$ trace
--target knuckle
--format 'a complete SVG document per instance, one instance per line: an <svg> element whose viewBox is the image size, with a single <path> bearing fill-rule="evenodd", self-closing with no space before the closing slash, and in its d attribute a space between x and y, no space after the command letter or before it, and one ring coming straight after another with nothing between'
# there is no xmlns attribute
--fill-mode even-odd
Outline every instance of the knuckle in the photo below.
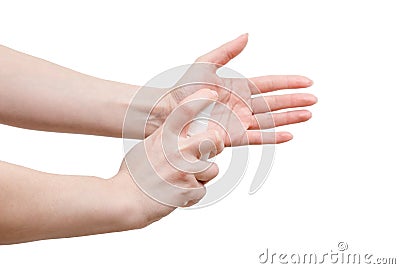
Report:
<svg viewBox="0 0 400 269"><path fill-rule="evenodd" d="M182 200L186 200L201 199L205 194L205 187L203 186L195 180L192 180L190 184L187 184L187 186L182 188L181 192L180 190L180 195Z"/></svg>
<svg viewBox="0 0 400 269"><path fill-rule="evenodd" d="M198 195L199 199L203 198L206 194L206 189L203 185L202 187L198 189Z"/></svg>
<svg viewBox="0 0 400 269"><path fill-rule="evenodd" d="M182 170L177 170L176 175L180 182L182 182L185 188L186 186L190 187L191 179L192 179L190 175L186 172Z"/></svg>
<svg viewBox="0 0 400 269"><path fill-rule="evenodd" d="M219 173L219 168L217 164L213 163L209 169L210 169L210 176L208 177L211 177L207 180L210 180L216 177Z"/></svg>
<svg viewBox="0 0 400 269"><path fill-rule="evenodd" d="M203 186L199 184L198 184L199 186L195 189L193 189L190 193L190 199L195 200L199 200L205 196L206 192L206 188Z"/></svg>

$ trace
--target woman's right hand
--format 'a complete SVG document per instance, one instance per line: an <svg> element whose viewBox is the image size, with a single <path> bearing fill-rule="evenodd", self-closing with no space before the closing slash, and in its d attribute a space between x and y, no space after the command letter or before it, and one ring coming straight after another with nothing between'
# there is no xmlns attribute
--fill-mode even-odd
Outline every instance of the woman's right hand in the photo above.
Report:
<svg viewBox="0 0 400 269"><path fill-rule="evenodd" d="M132 111L140 110L143 105L144 100L150 100L153 95L157 106L146 106L153 108L144 115L151 114L147 122L143 121L136 125L145 125L145 136L149 135L158 128L173 109L185 98L196 91L204 87L209 87L218 93L219 99L212 114L212 118L225 128L226 132L223 132L225 146L238 146L258 144L277 144L286 142L292 139L292 134L284 131L265 132L265 130L306 121L311 118L311 113L307 110L297 108L314 105L318 100L314 95L306 93L296 93L271 95L272 92L288 89L308 88L314 83L306 77L295 75L262 76L247 79L239 76L235 78L219 76L216 71L222 68L231 60L240 54L248 42L248 35L244 34L233 40L198 58L172 88L162 90L149 87L143 87L131 106L140 108ZM137 118L148 118L137 112L130 120ZM237 118L244 128L237 128ZM134 137L125 129L126 133L125 137ZM214 125L209 129L219 129L218 125ZM231 117L233 112L236 117Z"/></svg>
<svg viewBox="0 0 400 269"><path fill-rule="evenodd" d="M200 159L203 154L215 155L221 152L225 146L222 136L214 130L188 137L187 132L188 126L191 121L200 112L213 102L217 100L218 96L216 92L208 89L201 89L183 100L171 113L165 121L162 126L144 140L133 147L126 156L118 174L110 180L116 188L116 193L123 195L125 203L129 203L132 207L128 223L130 229L143 227L171 213L175 208L191 206L199 201L207 193L203 185L218 175L218 166L214 163Z"/></svg>

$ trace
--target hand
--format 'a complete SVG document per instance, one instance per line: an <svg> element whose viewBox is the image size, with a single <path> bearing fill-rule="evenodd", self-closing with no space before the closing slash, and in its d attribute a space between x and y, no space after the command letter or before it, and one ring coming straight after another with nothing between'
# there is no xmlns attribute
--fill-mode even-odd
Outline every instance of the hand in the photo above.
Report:
<svg viewBox="0 0 400 269"><path fill-rule="evenodd" d="M135 212L140 212L142 222L138 222L138 217L134 215L131 224L134 228L145 226L172 212L177 207L184 207L193 205L205 195L205 189L204 185L218 174L217 164L201 160L201 155L211 152L214 156L223 150L224 144L222 138L217 131L211 130L205 133L187 137L188 123L202 110L219 97L216 93L208 89L201 89L183 100L157 130L140 143L135 145L127 154L119 172L112 180L115 186L118 186L119 192L129 199L129 204L137 205Z"/></svg>
<svg viewBox="0 0 400 269"><path fill-rule="evenodd" d="M226 64L243 50L248 40L247 33L200 57L196 61L176 85L183 85L187 83L200 82L196 85L192 85L180 87L173 91L162 101L162 105L155 109L158 118L160 122L174 109L183 98L203 87L208 87L218 92L219 96L218 103L213 111L212 118L225 127L229 133L224 136L225 146L233 146L251 144L269 144L286 142L292 139L292 134L285 132L268 133L259 130L307 121L311 117L311 113L306 110L298 110L283 112L269 113L283 109L302 107L315 104L317 100L314 95L303 93L252 97L252 95L262 94L284 89L306 88L312 85L312 81L306 77L290 75L284 76L265 76L252 78L248 80L243 78L227 78L219 77L216 73L217 69ZM238 128L233 128L235 124L233 115L226 117L227 111L231 111L240 121L242 125L238 133ZM146 132L148 134L155 130L157 125L147 125ZM215 125L210 129L216 129Z"/></svg>

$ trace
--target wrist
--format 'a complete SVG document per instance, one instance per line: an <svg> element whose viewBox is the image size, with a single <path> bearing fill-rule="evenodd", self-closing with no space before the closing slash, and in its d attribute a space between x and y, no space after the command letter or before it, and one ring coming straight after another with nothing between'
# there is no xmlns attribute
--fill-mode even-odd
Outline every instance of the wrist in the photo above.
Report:
<svg viewBox="0 0 400 269"><path fill-rule="evenodd" d="M166 95L167 89L137 86L110 81L102 80L98 91L94 101L98 105L96 114L94 120L95 127L91 129L94 134L115 137L122 137L136 139L142 139L153 133L157 128L161 126L170 112L172 106L170 100L170 96Z"/></svg>
<svg viewBox="0 0 400 269"><path fill-rule="evenodd" d="M114 215L116 219L115 220L119 227L119 230L126 230L139 229L147 226L172 212L175 208L164 205L147 196L136 184L127 170L122 169L117 175L110 179L111 187L114 199L115 200L114 209L118 213Z"/></svg>
<svg viewBox="0 0 400 269"><path fill-rule="evenodd" d="M130 230L142 228L148 225L148 223L141 204L139 195L133 187L134 183L130 178L128 179L129 174L124 174L120 172L115 176L108 180L110 185L109 186L112 202L112 209L115 213L112 217L118 231Z"/></svg>
<svg viewBox="0 0 400 269"><path fill-rule="evenodd" d="M137 86L110 81L102 80L100 88L105 90L98 91L99 94L96 97L96 99L100 99L98 110L97 109L98 130L96 134L107 136L116 137L122 137L123 126L126 113L130 103L132 99L139 87Z"/></svg>
<svg viewBox="0 0 400 269"><path fill-rule="evenodd" d="M127 138L142 139L150 135L162 125L167 117L170 113L173 107L171 100L171 97L168 93L168 89L164 89L144 86L145 87L137 87L134 91L133 95L126 107L126 112L124 120L124 124L123 137Z"/></svg>

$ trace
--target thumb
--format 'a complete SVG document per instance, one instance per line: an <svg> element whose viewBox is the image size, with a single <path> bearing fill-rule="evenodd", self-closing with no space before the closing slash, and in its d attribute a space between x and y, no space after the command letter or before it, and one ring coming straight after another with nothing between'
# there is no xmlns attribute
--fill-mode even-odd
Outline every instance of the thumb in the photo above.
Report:
<svg viewBox="0 0 400 269"><path fill-rule="evenodd" d="M202 62L213 63L221 66L226 64L231 60L237 56L244 49L247 44L248 40L248 34L246 33L233 40L228 42L212 51L204 55L199 57L196 61L197 62Z"/></svg>
<svg viewBox="0 0 400 269"><path fill-rule="evenodd" d="M218 95L215 91L205 88L197 91L191 95L182 100L177 106L171 113L168 117L165 123L166 127L175 132L180 133L184 126L189 123L202 111L209 105L214 102L218 99Z"/></svg>

